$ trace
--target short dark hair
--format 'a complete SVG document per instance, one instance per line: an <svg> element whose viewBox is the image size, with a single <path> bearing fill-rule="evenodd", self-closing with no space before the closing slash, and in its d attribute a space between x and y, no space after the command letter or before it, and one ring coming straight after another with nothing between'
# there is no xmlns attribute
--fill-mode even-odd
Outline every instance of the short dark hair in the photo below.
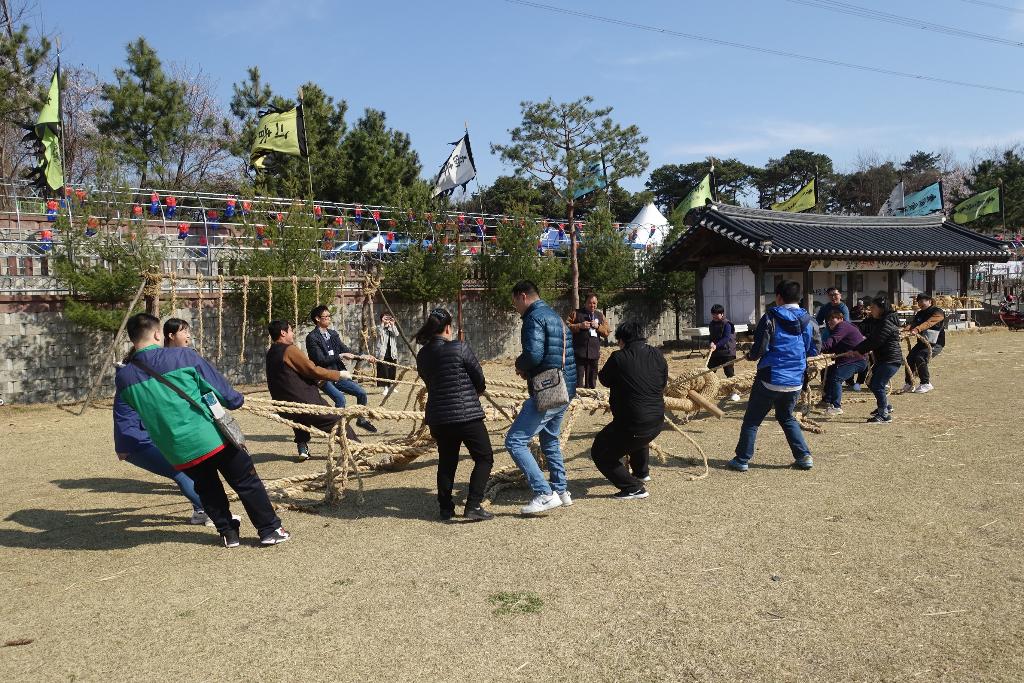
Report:
<svg viewBox="0 0 1024 683"><path fill-rule="evenodd" d="M889 309L889 302L885 296L876 296L871 300L871 304L877 307L884 312Z"/></svg>
<svg viewBox="0 0 1024 683"><path fill-rule="evenodd" d="M925 292L921 292L916 295L916 300L921 300L934 301L933 296L929 293Z"/></svg>
<svg viewBox="0 0 1024 683"><path fill-rule="evenodd" d="M267 327L268 333L271 341L277 341L282 335L286 331L291 328L291 323L287 320L271 320Z"/></svg>
<svg viewBox="0 0 1024 683"><path fill-rule="evenodd" d="M832 309L828 315L828 319L837 318L841 320L845 320L845 315L841 309Z"/></svg>
<svg viewBox="0 0 1024 683"><path fill-rule="evenodd" d="M511 292L513 297L521 295L531 296L531 295L539 297L540 293L538 286L533 282L529 280L522 280L513 285Z"/></svg>
<svg viewBox="0 0 1024 683"><path fill-rule="evenodd" d="M154 331L160 329L160 320L156 317L150 314L142 312L134 315L129 318L126 324L126 330L129 338L134 344L151 336Z"/></svg>
<svg viewBox="0 0 1024 683"><path fill-rule="evenodd" d="M801 296L801 284L793 280L783 280L775 287L775 294L781 297L785 304L799 303Z"/></svg>
<svg viewBox="0 0 1024 683"><path fill-rule="evenodd" d="M328 307L324 305L317 305L311 309L310 314L310 320L315 324L320 316L324 313L329 311Z"/></svg>
<svg viewBox="0 0 1024 683"><path fill-rule="evenodd" d="M634 320L627 320L622 322L616 327L615 335L616 340L627 344L633 341L646 339L646 334L644 326L641 322Z"/></svg>
<svg viewBox="0 0 1024 683"><path fill-rule="evenodd" d="M583 298L584 303L588 302L591 298L597 299L598 297L597 293L593 291L589 291Z"/></svg>
<svg viewBox="0 0 1024 683"><path fill-rule="evenodd" d="M165 341L165 345L170 339L170 336L179 332L191 328L188 322L182 319L172 317L163 323L163 333Z"/></svg>
<svg viewBox="0 0 1024 683"><path fill-rule="evenodd" d="M724 306L720 304L715 304L711 307L710 311L712 315L717 314L724 314L725 310Z"/></svg>
<svg viewBox="0 0 1024 683"><path fill-rule="evenodd" d="M833 286L826 289L826 294L831 295L834 293L841 293L841 289L840 291L839 288Z"/></svg>

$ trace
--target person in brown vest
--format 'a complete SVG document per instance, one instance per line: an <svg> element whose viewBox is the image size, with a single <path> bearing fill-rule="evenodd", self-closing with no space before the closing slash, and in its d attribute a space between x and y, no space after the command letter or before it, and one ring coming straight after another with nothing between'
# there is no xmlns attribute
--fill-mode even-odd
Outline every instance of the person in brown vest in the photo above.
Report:
<svg viewBox="0 0 1024 683"><path fill-rule="evenodd" d="M573 346L576 359L579 387L591 389L596 388L602 340L609 336L610 329L604 315L597 310L598 299L596 294L591 293L584 299L584 307L570 313L566 320L567 325L573 333Z"/></svg>
<svg viewBox="0 0 1024 683"><path fill-rule="evenodd" d="M273 400L328 406L318 390L318 384L327 381L337 381L351 378L350 372L324 368L315 365L294 343L295 332L289 321L275 320L268 324L268 334L272 343L266 354L266 374L269 391ZM340 416L279 413L284 419L310 426L328 433L341 418ZM309 458L308 444L311 436L308 431L293 427L299 462ZM359 440L351 429L346 425L346 432L350 439Z"/></svg>

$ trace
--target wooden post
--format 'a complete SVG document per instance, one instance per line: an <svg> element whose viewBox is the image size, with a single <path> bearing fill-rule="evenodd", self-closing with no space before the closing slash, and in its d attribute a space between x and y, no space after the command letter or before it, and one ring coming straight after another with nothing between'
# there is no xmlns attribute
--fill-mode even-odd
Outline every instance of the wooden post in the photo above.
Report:
<svg viewBox="0 0 1024 683"><path fill-rule="evenodd" d="M108 365L108 361L113 358L122 335L124 333L128 320L132 315L135 307L138 303L142 296L148 280L144 277L132 301L129 306L107 354L104 358L103 363L78 413L79 417L83 414L90 404L95 393L105 377Z"/></svg>
<svg viewBox="0 0 1024 683"><path fill-rule="evenodd" d="M462 284L460 281L460 284L457 296L457 313L458 335L458 341L464 341L463 318L463 301Z"/></svg>

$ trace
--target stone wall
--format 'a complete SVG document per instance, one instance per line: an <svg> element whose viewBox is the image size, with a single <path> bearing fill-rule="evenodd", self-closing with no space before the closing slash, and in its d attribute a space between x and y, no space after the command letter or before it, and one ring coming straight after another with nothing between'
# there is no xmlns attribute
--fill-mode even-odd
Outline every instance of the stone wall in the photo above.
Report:
<svg viewBox="0 0 1024 683"><path fill-rule="evenodd" d="M108 353L111 334L85 331L66 319L61 301L55 297L27 296L0 302L0 396L6 403L29 403L75 401L86 396L98 373L107 370L97 396L112 396L114 388ZM246 335L245 352L241 357L241 311L226 304L223 314L222 345L218 348L218 310L208 297L202 309L204 339L199 337L199 310L196 300L181 299L173 315L190 321L196 348L236 384L261 384L265 381L264 354L267 347L267 335L251 321ZM467 294L463 307L465 337L482 360L514 357L519 351L519 320L510 307L507 314L494 312L472 294ZM607 310L612 326L626 317L638 317L648 325L651 343L658 344L675 338L676 320L671 312L660 314L644 304L633 304ZM334 321L346 342L357 349L361 338L361 303L347 300L343 310L335 313ZM423 307L419 304L397 301L391 301L400 325L410 341L423 319ZM301 345L312 324L299 322L296 341ZM400 341L400 363L412 364L413 356ZM165 300L161 315L165 319L172 315ZM555 303L559 312L567 311L567 302ZM455 303L446 303L447 307L456 315ZM382 305L377 301L374 311L379 315ZM118 353L126 353L129 347L126 342Z"/></svg>

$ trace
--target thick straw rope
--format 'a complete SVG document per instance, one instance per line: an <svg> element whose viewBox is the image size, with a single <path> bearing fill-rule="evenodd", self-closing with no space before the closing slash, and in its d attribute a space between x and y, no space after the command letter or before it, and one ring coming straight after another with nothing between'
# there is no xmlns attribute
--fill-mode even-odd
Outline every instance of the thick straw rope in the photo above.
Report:
<svg viewBox="0 0 1024 683"><path fill-rule="evenodd" d="M299 306L298 283L298 276L292 275L291 279L293 302L293 324L298 326L299 316Z"/></svg>
<svg viewBox="0 0 1024 683"><path fill-rule="evenodd" d="M218 362L222 359L223 343L223 324L224 302L224 285L225 281L223 275L218 275L218 302L217 325L217 353L216 357Z"/></svg>
<svg viewBox="0 0 1024 683"><path fill-rule="evenodd" d="M203 274L198 271L196 275L197 295L198 338L197 349L202 354L202 347L205 341L204 320L203 314L204 304L204 292L205 282Z"/></svg>
<svg viewBox="0 0 1024 683"><path fill-rule="evenodd" d="M242 301L242 324L240 332L240 349L239 362L244 364L245 356L245 351L248 322L248 305L249 283L249 275L243 276Z"/></svg>

